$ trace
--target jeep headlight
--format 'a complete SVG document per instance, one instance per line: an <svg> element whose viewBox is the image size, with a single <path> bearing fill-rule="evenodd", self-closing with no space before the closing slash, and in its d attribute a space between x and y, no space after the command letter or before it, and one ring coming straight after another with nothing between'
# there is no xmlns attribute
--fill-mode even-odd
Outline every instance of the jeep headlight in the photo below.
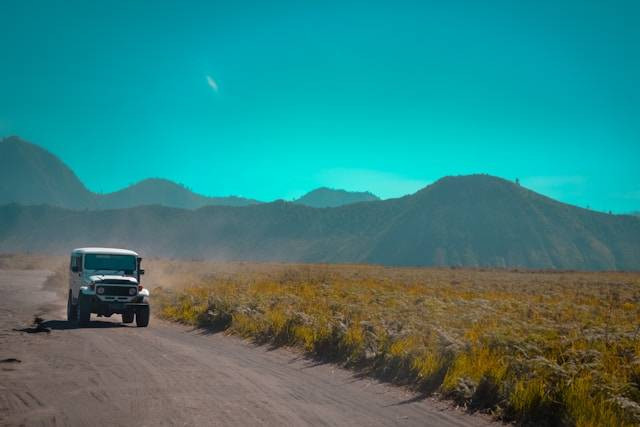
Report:
<svg viewBox="0 0 640 427"><path fill-rule="evenodd" d="M101 295L104 294L105 290L105 288L100 286L101 287L97 287L96 292L96 293Z"/></svg>
<svg viewBox="0 0 640 427"><path fill-rule="evenodd" d="M134 295L136 294L137 289L133 287L129 288L129 295L133 296Z"/></svg>

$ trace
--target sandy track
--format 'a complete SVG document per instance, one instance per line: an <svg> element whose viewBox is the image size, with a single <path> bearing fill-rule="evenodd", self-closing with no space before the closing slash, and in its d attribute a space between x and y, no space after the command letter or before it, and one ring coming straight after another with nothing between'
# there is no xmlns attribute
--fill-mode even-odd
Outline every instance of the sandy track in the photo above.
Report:
<svg viewBox="0 0 640 427"><path fill-rule="evenodd" d="M287 350L256 346L236 338L218 334L209 335L152 318L151 327L138 329L117 323L119 316L92 322L90 328L74 329L64 321L64 301L56 294L42 287L48 271L0 271L0 413L0 425L288 425L393 425L474 426L491 424L484 418L465 414L430 399L424 400L402 389L355 377L349 372L329 364L317 364ZM40 316L51 332L28 333L34 316Z"/></svg>

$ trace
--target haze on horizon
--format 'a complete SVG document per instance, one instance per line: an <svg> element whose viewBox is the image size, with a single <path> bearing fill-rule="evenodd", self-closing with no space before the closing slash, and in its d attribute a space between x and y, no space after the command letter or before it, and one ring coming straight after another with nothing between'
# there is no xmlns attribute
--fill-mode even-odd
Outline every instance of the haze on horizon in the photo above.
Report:
<svg viewBox="0 0 640 427"><path fill-rule="evenodd" d="M16 134L53 152L68 164L91 190L107 193L148 177L161 177L180 182L199 193L218 196L232 194L263 200L297 197L319 185L373 193L384 198L406 195L445 175L486 173L520 181L531 189L569 203L617 212L640 210L640 25L640 4L634 1L480 2L325 2L318 4L291 2L195 2L114 2L99 4L85 2L5 1L0 6L0 100L0 137Z"/></svg>

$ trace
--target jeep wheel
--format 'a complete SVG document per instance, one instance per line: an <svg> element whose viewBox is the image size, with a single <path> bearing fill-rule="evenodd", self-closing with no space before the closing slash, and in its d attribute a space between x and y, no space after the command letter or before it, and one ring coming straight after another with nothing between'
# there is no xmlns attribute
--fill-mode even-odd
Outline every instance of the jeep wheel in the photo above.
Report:
<svg viewBox="0 0 640 427"><path fill-rule="evenodd" d="M90 319L91 311L91 303L89 299L80 295L79 299L78 308L78 321L81 326L85 326L89 323Z"/></svg>
<svg viewBox="0 0 640 427"><path fill-rule="evenodd" d="M137 309L136 314L136 323L137 327L147 327L149 323L150 312L149 307L147 304L146 306L142 306Z"/></svg>
<svg viewBox="0 0 640 427"><path fill-rule="evenodd" d="M132 323L134 320L134 314L136 314L132 311L128 311L123 313L122 314L122 322L125 323Z"/></svg>
<svg viewBox="0 0 640 427"><path fill-rule="evenodd" d="M73 304L72 292L70 290L69 293L67 305L67 321L72 322L77 322L78 318L78 306Z"/></svg>

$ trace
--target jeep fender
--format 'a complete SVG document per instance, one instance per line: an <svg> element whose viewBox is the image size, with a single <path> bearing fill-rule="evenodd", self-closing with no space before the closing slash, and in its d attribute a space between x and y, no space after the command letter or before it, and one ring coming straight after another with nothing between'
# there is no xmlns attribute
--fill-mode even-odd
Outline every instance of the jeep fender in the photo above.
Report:
<svg viewBox="0 0 640 427"><path fill-rule="evenodd" d="M91 290L88 286L81 286L79 290L79 294L78 298L80 298L82 296L93 296L95 295L95 291Z"/></svg>
<svg viewBox="0 0 640 427"><path fill-rule="evenodd" d="M148 289L144 288L138 293L139 297L143 297L141 299L141 303L148 304L149 304L149 294L150 296Z"/></svg>

